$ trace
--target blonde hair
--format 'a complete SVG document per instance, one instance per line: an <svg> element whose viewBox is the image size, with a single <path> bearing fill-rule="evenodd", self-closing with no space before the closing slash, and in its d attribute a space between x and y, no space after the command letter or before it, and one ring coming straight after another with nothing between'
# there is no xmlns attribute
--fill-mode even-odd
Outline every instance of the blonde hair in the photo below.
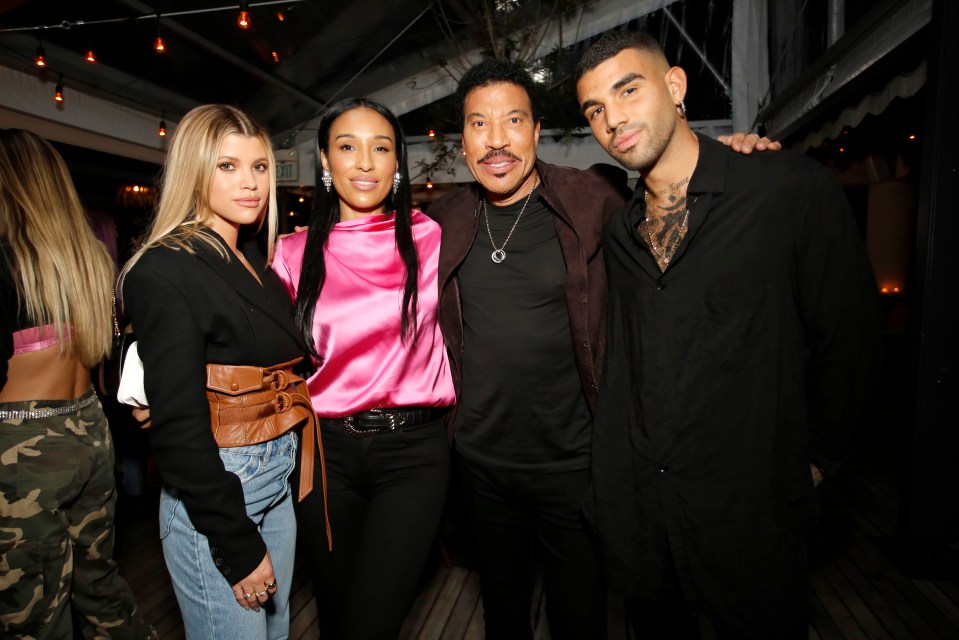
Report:
<svg viewBox="0 0 959 640"><path fill-rule="evenodd" d="M104 245L95 237L83 210L66 165L60 155L47 141L26 130L0 130L0 235L8 244L12 253L11 271L18 285L18 305L36 325L54 324L62 353L76 355L86 366L92 366L110 351L112 336L112 289L115 267Z"/></svg>
<svg viewBox="0 0 959 640"><path fill-rule="evenodd" d="M268 249L267 264L273 260L278 221L276 198L276 168L271 143L265 129L245 112L228 105L210 104L198 107L187 113L179 123L173 136L164 165L159 198L152 223L142 246L125 265L121 274L117 291L122 291L122 282L125 276L146 251L157 246L164 246L193 252L188 242L194 238L207 244L226 259L231 256L204 230L208 227L213 214L210 208L209 196L221 146L226 137L233 134L257 138L262 142L267 154L270 189L265 220L268 228ZM260 227L265 223L261 217Z"/></svg>

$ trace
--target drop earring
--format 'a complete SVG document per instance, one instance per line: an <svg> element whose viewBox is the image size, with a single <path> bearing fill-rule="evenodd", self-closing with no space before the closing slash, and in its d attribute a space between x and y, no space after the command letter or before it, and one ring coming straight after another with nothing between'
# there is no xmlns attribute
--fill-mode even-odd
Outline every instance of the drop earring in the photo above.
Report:
<svg viewBox="0 0 959 640"><path fill-rule="evenodd" d="M684 101L681 101L679 105L676 106L677 110L682 117L685 118L686 116L686 112L687 110Z"/></svg>
<svg viewBox="0 0 959 640"><path fill-rule="evenodd" d="M331 192L332 182L332 175L329 169L324 169L321 179L326 191L329 193Z"/></svg>
<svg viewBox="0 0 959 640"><path fill-rule="evenodd" d="M402 178L400 172L397 170L394 174L393 178L392 191L393 195L397 194Z"/></svg>

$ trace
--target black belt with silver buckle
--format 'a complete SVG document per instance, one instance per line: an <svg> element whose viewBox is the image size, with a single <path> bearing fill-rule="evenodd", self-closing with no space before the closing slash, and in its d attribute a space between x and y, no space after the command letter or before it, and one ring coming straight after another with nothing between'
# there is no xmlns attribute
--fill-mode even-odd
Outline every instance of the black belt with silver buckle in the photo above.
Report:
<svg viewBox="0 0 959 640"><path fill-rule="evenodd" d="M414 427L438 420L448 411L450 407L399 407L395 408L376 408L335 419L322 418L321 422L341 423L350 435L357 438L370 436L379 433Z"/></svg>

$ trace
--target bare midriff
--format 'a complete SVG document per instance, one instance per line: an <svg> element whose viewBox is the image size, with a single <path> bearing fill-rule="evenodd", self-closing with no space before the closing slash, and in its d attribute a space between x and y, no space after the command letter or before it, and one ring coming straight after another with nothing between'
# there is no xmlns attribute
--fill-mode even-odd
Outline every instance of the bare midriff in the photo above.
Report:
<svg viewBox="0 0 959 640"><path fill-rule="evenodd" d="M62 354L58 344L44 349L14 355L8 362L7 380L0 393L0 402L16 402L34 400L70 400L80 397L91 388L90 371L75 354Z"/></svg>

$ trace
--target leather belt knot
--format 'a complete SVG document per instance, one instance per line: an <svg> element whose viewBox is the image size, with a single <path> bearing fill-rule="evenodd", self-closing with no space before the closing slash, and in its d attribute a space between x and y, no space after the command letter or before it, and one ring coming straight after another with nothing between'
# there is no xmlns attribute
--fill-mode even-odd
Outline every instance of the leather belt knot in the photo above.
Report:
<svg viewBox="0 0 959 640"><path fill-rule="evenodd" d="M332 535L326 510L327 496L327 481L324 453L318 419L311 405L305 381L292 370L303 358L298 358L292 361L268 367L207 364L207 398L210 406L211 426L218 447L227 448L256 444L274 439L295 428L302 428L300 445L301 467L298 500L302 501L313 489L315 451L319 452L324 507L329 545L332 551Z"/></svg>
<svg viewBox="0 0 959 640"><path fill-rule="evenodd" d="M277 413L282 413L288 411L293 405L293 400L289 393L278 391L273 401L276 408Z"/></svg>
<svg viewBox="0 0 959 640"><path fill-rule="evenodd" d="M289 378L283 370L273 371L270 376L268 386L274 390L278 391L286 388L290 383Z"/></svg>

